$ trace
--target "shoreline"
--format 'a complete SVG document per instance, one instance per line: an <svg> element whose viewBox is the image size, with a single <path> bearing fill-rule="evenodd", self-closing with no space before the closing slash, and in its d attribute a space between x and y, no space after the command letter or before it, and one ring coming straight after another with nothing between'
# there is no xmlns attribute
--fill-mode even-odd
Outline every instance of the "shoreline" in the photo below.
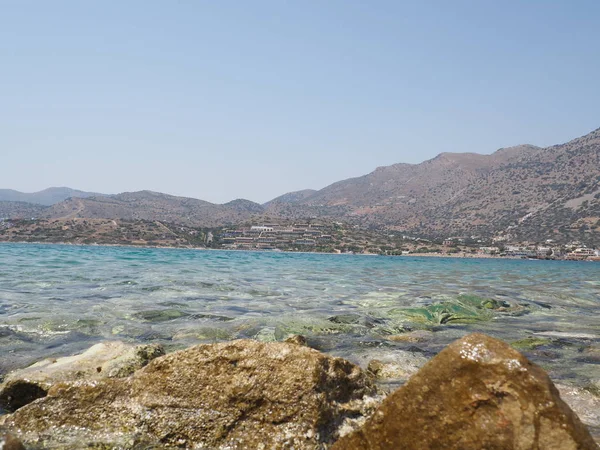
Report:
<svg viewBox="0 0 600 450"><path fill-rule="evenodd" d="M447 254L439 253L413 253L402 255L387 255L372 253L347 253L327 252L313 251L315 252L284 250L276 249L271 250L261 249L226 249L186 246L158 246L126 244L111 244L107 243L99 244L90 244L63 242L43 242L21 241L0 241L0 245L8 245L12 244L23 245L53 245L83 247L104 247L111 248L116 247L134 249L164 249L183 250L208 251L259 253L307 254L324 255L361 256L404 257L444 258L463 259L483 259L506 260L550 261L592 262L600 262L600 259L573 259L561 258L549 259L527 258L512 256L503 256L479 254L469 254L464 252Z"/></svg>

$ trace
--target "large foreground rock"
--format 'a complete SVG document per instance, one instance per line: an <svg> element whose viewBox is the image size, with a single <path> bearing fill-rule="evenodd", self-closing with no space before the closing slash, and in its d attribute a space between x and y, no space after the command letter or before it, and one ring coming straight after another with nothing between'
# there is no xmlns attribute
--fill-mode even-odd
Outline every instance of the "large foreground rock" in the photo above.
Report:
<svg viewBox="0 0 600 450"><path fill-rule="evenodd" d="M130 375L136 370L146 365L151 360L166 353L160 345L150 344L134 346L117 340L97 344L80 354L56 359L50 358L38 362L24 369L10 373L0 386L0 407L8 411L13 411L39 398L44 397L52 386L60 382L68 382L82 379L92 380L110 377L122 377Z"/></svg>
<svg viewBox="0 0 600 450"><path fill-rule="evenodd" d="M452 343L429 362L401 388L388 397L361 429L342 438L332 447L336 450L457 449L544 449L569 450L598 448L584 425L561 399L558 392L544 371L505 343L481 334L472 334Z"/></svg>
<svg viewBox="0 0 600 450"><path fill-rule="evenodd" d="M128 378L64 383L53 386L47 396L21 408L3 420L5 426L18 433L25 444L34 442L44 447L83 448L91 445L112 448L132 448L142 444L191 448L264 449L290 448L299 449L320 449L337 438L336 431L345 417L358 414L363 396L374 393L374 387L368 376L358 367L343 359L330 357L312 349L290 343L264 343L246 340L197 346L158 358Z"/></svg>

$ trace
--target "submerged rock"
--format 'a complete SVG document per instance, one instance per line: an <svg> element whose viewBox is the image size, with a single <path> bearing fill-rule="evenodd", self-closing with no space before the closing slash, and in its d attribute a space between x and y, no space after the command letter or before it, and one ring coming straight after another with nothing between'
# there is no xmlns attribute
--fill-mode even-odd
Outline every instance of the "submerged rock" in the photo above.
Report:
<svg viewBox="0 0 600 450"><path fill-rule="evenodd" d="M481 334L472 334L452 343L429 362L401 388L389 396L361 429L342 438L332 448L336 450L401 449L545 449L598 449L588 431L576 415L561 399L557 390L545 372L507 344Z"/></svg>
<svg viewBox="0 0 600 450"><path fill-rule="evenodd" d="M118 341L110 341L97 344L80 354L56 359L51 358L40 361L26 368L10 373L0 385L0 407L9 411L13 411L39 398L46 396L47 392L54 384L82 379L91 380L109 377L125 377L144 366L151 360L164 354L164 350L161 346L154 344L134 346Z"/></svg>
<svg viewBox="0 0 600 450"><path fill-rule="evenodd" d="M403 318L418 323L437 325L445 324L450 322L467 323L491 319L490 310L496 309L501 305L497 301L470 295L463 295L456 298L456 299L433 303L420 307L400 308L396 308L389 311L390 315L397 318Z"/></svg>
<svg viewBox="0 0 600 450"><path fill-rule="evenodd" d="M278 335L276 327L265 327L258 331L253 337L253 339L263 342L274 342L278 340ZM282 338L281 334L279 337Z"/></svg>
<svg viewBox="0 0 600 450"><path fill-rule="evenodd" d="M394 319L407 321L428 326L442 325L452 323L472 323L490 320L499 315L520 315L529 313L529 309L525 306L469 294L463 294L454 298L441 301L432 302L423 306L394 308L388 311L388 315Z"/></svg>
<svg viewBox="0 0 600 450"><path fill-rule="evenodd" d="M328 320L331 322L341 324L358 324L360 323L362 318L361 315L357 314L349 313L351 314L342 314L329 317Z"/></svg>
<svg viewBox="0 0 600 450"><path fill-rule="evenodd" d="M227 329L212 327L190 327L188 328L182 329L173 336L171 340L175 341L189 339L204 340L208 341L227 340L231 339L232 333Z"/></svg>
<svg viewBox="0 0 600 450"><path fill-rule="evenodd" d="M376 318L353 313L349 313L347 314L341 314L332 316L327 319L328 321L336 324L349 325L357 325L363 327L369 328L373 328L385 322L383 319Z"/></svg>
<svg viewBox="0 0 600 450"><path fill-rule="evenodd" d="M600 345L592 345L588 346L580 347L580 356L576 358L576 361L588 364L595 364L600 365ZM598 376L600 376L600 369L598 372Z"/></svg>
<svg viewBox="0 0 600 450"><path fill-rule="evenodd" d="M237 332L239 338L249 338L268 342L285 340L290 335L318 336L329 335L342 335L364 329L365 333L368 329L360 325L345 324L332 322L328 320L308 317L299 316L280 317L271 320L259 319L254 319L246 320L236 325L232 329Z"/></svg>
<svg viewBox="0 0 600 450"><path fill-rule="evenodd" d="M533 350L538 348L544 346L552 344L552 340L545 338L539 338L531 336L526 338L511 342L511 345L515 348L519 350Z"/></svg>
<svg viewBox="0 0 600 450"><path fill-rule="evenodd" d="M284 342L297 345L304 346L308 346L308 344L307 340L304 336L300 335L292 335L287 338L286 338Z"/></svg>
<svg viewBox="0 0 600 450"><path fill-rule="evenodd" d="M425 330L417 330L413 331L407 332L400 334L395 334L387 336L386 338L391 341L398 342L417 343L429 340L431 340L433 336L433 332Z"/></svg>
<svg viewBox="0 0 600 450"><path fill-rule="evenodd" d="M591 386L586 389L564 385L555 385L560 393L561 397L574 411L585 425L589 427L590 431L595 438L597 442L600 442L600 392L596 392Z"/></svg>
<svg viewBox="0 0 600 450"><path fill-rule="evenodd" d="M205 314L194 314L189 317L192 319L206 319L223 322L227 322L235 320L234 318L226 316L221 315Z"/></svg>
<svg viewBox="0 0 600 450"><path fill-rule="evenodd" d="M537 332L533 334L540 336L560 338L585 339L589 340L593 340L600 339L600 335L594 334L575 332L548 331L541 332Z"/></svg>
<svg viewBox="0 0 600 450"><path fill-rule="evenodd" d="M132 448L139 444L192 448L275 448L320 449L336 440L338 427L348 418L360 415L364 405L363 398L376 392L369 376L358 367L345 360L328 356L304 346L288 343L269 343L241 340L227 343L196 346L158 358L128 378L56 384L49 392L48 396L21 408L3 420L6 426L19 432L25 443L34 442L46 447L58 446L69 449L88 447Z"/></svg>
<svg viewBox="0 0 600 450"><path fill-rule="evenodd" d="M406 379L418 371L418 367L414 365L405 365L392 362L386 362L375 359L369 362L367 370L377 379Z"/></svg>
<svg viewBox="0 0 600 450"><path fill-rule="evenodd" d="M364 366L364 357L371 358L367 365L367 371L373 375L376 379L384 380L389 379L404 380L417 373L422 366L427 363L428 358L419 353L397 349L378 349L372 352L368 352L363 356L357 358L359 365Z"/></svg>
<svg viewBox="0 0 600 450"><path fill-rule="evenodd" d="M479 296L471 294L460 294L456 300L461 304L479 309L493 309L506 308L510 306L510 304L506 302L484 297Z"/></svg>
<svg viewBox="0 0 600 450"><path fill-rule="evenodd" d="M189 314L185 312L178 309L170 308L172 309L149 310L143 311L133 314L133 317L141 320L147 322L153 323L157 323L174 320L183 317L189 316Z"/></svg>

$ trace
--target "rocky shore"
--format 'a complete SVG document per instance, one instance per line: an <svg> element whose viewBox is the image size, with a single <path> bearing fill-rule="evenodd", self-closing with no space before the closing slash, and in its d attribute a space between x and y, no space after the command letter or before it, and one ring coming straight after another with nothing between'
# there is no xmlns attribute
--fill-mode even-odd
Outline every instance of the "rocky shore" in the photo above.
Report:
<svg viewBox="0 0 600 450"><path fill-rule="evenodd" d="M99 343L80 355L41 361L25 369L8 374L0 386L0 407L8 413L0 417L0 449L139 449L179 448L218 449L481 449L599 449L584 422L594 426L597 397L564 387L565 396L575 411L566 402L545 372L509 345L480 333L468 335L448 346L428 362L407 352L394 360L378 359L369 361L364 369L343 359L329 356L306 346L306 341L298 335L283 342L236 341L199 345L165 355L160 345L133 346L119 342ZM394 392L386 392L380 381L392 378L409 380Z"/></svg>

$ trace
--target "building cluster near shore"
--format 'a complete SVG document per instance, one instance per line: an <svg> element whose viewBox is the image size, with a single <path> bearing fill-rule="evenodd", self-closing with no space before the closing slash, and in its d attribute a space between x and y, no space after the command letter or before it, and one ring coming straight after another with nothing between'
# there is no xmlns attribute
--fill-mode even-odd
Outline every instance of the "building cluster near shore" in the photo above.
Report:
<svg viewBox="0 0 600 450"><path fill-rule="evenodd" d="M222 232L220 239L223 248L228 249L261 249L266 250L270 249L293 248L311 248L319 246L327 246L333 241L333 237L330 231L330 227L321 224L311 223L299 223L291 225L283 225L267 223L260 225L253 225L245 228L227 229Z"/></svg>
<svg viewBox="0 0 600 450"><path fill-rule="evenodd" d="M518 242L514 239L492 239L480 236L429 238L401 234L388 230L363 228L339 222L323 221L317 222L313 221L289 223L250 223L234 228L197 228L155 221L112 219L0 219L0 242L26 242L183 247L247 250L265 250L394 255L411 255L520 258L600 261L600 250L586 243L574 241L566 244L549 239L542 242Z"/></svg>
<svg viewBox="0 0 600 450"><path fill-rule="evenodd" d="M500 244L496 243L491 246L481 246L477 248L476 253L483 255L515 257L541 259L593 260L600 260L600 250L588 247L583 243L576 241L562 245L556 243L552 240L547 240L543 244L535 243L507 244L504 243ZM447 238L443 242L444 247L449 248L458 246L464 243L464 239L460 238Z"/></svg>
<svg viewBox="0 0 600 450"><path fill-rule="evenodd" d="M270 250L325 251L340 253L372 253L392 255L426 254L439 255L501 257L539 259L600 260L600 250L587 247L582 242L573 242L561 245L549 240L543 243L524 243L512 244L490 241L474 236L464 238L452 237L438 241L408 236L387 235L389 242L375 241L365 230L344 227L341 223L326 224L320 223L297 223L286 225L271 223L264 223L259 225L250 225L233 229L225 229L218 237L220 247L226 249L253 250Z"/></svg>

